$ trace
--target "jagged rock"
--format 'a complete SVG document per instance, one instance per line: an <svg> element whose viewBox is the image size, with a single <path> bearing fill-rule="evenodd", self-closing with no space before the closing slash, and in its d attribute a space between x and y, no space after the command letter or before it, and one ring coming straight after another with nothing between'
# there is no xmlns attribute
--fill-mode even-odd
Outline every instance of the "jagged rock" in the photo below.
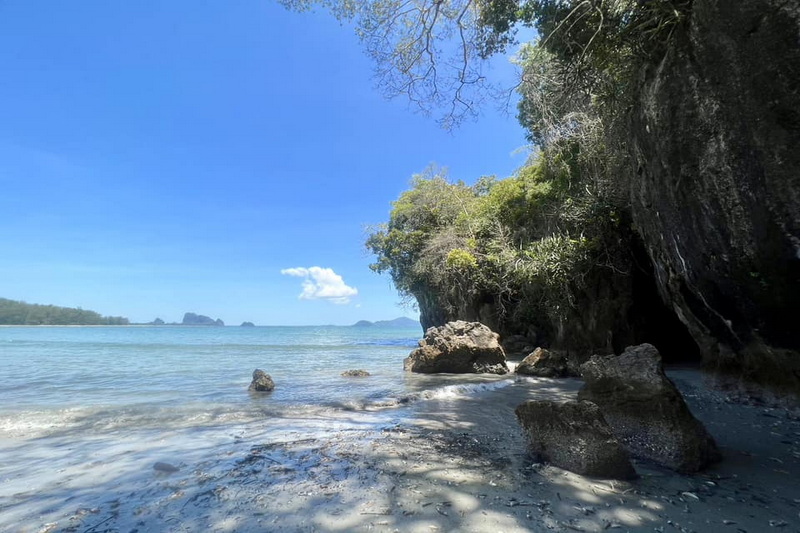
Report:
<svg viewBox="0 0 800 533"><path fill-rule="evenodd" d="M350 369L352 370L347 370L341 373L341 377L368 377L371 375L368 371L361 369Z"/></svg>
<svg viewBox="0 0 800 533"><path fill-rule="evenodd" d="M248 390L259 392L270 392L275 388L275 384L270 375L259 369L256 369L253 373L253 378Z"/></svg>
<svg viewBox="0 0 800 533"><path fill-rule="evenodd" d="M597 405L593 403L572 401L561 403L550 401L529 401L518 406L515 411L518 420L527 434L531 452L539 460L581 475L619 479L630 479L636 477L636 472L631 464L627 453L614 436Z"/></svg>
<svg viewBox="0 0 800 533"><path fill-rule="evenodd" d="M519 364L515 370L517 374L527 375L540 377L557 378L575 376L579 375L571 365L565 352L549 350L539 347L529 355Z"/></svg>
<svg viewBox="0 0 800 533"><path fill-rule="evenodd" d="M677 388L664 374L659 353L655 347L648 343L628 348L619 356L594 356L581 367L585 384L578 394L579 400L587 400L597 404L614 433L633 456L649 460L683 473L690 473L698 471L721 458L715 442L702 425L691 413Z"/></svg>
<svg viewBox="0 0 800 533"><path fill-rule="evenodd" d="M535 345L528 337L521 335L511 335L502 339L501 345L507 355L514 354L527 354L531 352Z"/></svg>
<svg viewBox="0 0 800 533"><path fill-rule="evenodd" d="M419 348L415 349L404 361L404 370L421 373L483 373L504 374L508 372L505 354L498 341L498 335L481 323L473 322L456 321L437 328L428 328L423 339L419 341Z"/></svg>

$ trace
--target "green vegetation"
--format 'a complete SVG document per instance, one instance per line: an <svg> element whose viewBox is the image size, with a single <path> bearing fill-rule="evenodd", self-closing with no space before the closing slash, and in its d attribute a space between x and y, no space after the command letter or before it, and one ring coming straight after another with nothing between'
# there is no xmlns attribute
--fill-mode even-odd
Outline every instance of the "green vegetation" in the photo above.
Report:
<svg viewBox="0 0 800 533"><path fill-rule="evenodd" d="M491 304L493 325L502 331L525 331L532 325L554 337L558 328L575 310L581 294L596 276L593 271L622 272L628 267L628 253L619 246L620 220L615 208L600 195L594 194L580 175L573 175L570 166L539 157L505 181L489 177L480 178L474 186L448 180L444 171L434 168L413 178L412 187L395 202L388 223L375 229L367 241L367 248L377 256L372 270L389 273L401 294L441 310L446 317L478 319L480 306Z"/></svg>
<svg viewBox="0 0 800 533"><path fill-rule="evenodd" d="M123 317L105 317L93 311L76 308L71 308L46 305L30 304L23 302L0 298L0 325L129 325L128 319Z"/></svg>
<svg viewBox="0 0 800 533"><path fill-rule="evenodd" d="M538 38L520 47L516 60L520 68L518 118L538 150L529 163L508 179L481 178L473 185L449 180L444 170L433 168L414 178L410 189L395 202L388 223L374 230L365 244L377 258L372 270L389 273L401 294L419 304L424 326L454 318L478 319L503 332L525 333L531 325L548 337L589 348L605 342L627 323L631 300L632 237L628 201L635 170L628 147L630 113L638 100L642 73L657 64L671 41L682 33L692 5L691 0L423 0L283 0L286 5L302 11L318 5L351 22L376 65L378 83L388 95L405 97L426 113L441 112L440 122L448 128L475 114L480 104L497 89L484 74L485 60L518 44L516 32L522 27L535 29Z"/></svg>
<svg viewBox="0 0 800 533"><path fill-rule="evenodd" d="M540 71L527 70L520 89L530 95L532 88L548 101L548 108L523 109L522 122L534 132L541 130L535 123L542 118L552 125L551 119L583 111L587 105L595 103L611 104L610 108L624 109L623 101L635 90L636 71L642 62L652 62L688 17L693 0L417 0L279 0L287 7L301 11L322 7L341 20L352 23L368 54L374 59L378 84L389 97L404 97L426 113L439 112L441 124L450 128L466 118L476 116L481 103L495 92L507 88L499 87L486 76L485 60L518 44L517 32L521 27L534 28L538 34L537 53L526 52L527 59L536 58Z"/></svg>

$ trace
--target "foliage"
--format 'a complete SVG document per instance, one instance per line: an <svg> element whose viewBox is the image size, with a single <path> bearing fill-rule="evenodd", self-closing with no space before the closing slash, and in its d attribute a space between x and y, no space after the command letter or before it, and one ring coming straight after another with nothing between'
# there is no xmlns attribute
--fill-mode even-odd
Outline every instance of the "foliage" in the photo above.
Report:
<svg viewBox="0 0 800 533"><path fill-rule="evenodd" d="M375 230L367 240L367 248L377 256L373 270L390 273L401 294L418 301L433 302L453 318L476 318L467 316L480 303L493 302L501 328L524 330L535 316L540 321L562 319L576 304L585 278L592 270L609 264L609 249L616 224L611 207L586 192L585 180L571 174L572 165L539 156L509 179L481 178L472 188L460 182L452 183L440 173L414 177L411 188L395 202L387 224Z"/></svg>
<svg viewBox="0 0 800 533"><path fill-rule="evenodd" d="M23 302L0 298L0 325L126 325L130 322L125 317L105 317L93 311L76 308L70 308L47 305L30 304Z"/></svg>
<svg viewBox="0 0 800 533"><path fill-rule="evenodd" d="M538 46L553 58L549 63L555 84L564 88L568 98L597 96L610 99L625 96L630 88L630 74L638 58L649 58L656 55L691 9L690 0L280 0L286 7L304 12L318 6L328 10L342 21L352 22L367 52L375 61L378 84L389 97L403 96L424 112L440 111L442 125L451 127L468 117L475 116L482 101L498 88L486 75L486 59L517 44L517 29L532 26L540 37Z"/></svg>

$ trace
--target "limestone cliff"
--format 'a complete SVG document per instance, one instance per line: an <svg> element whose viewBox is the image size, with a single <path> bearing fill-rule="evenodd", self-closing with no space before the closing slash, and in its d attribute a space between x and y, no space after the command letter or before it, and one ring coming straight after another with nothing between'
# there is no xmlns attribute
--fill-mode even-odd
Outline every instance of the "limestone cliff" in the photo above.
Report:
<svg viewBox="0 0 800 533"><path fill-rule="evenodd" d="M654 280L660 294L697 343L708 367L775 384L800 389L800 330L797 326L800 315L800 2L793 0L694 0L689 21L661 61L641 72L641 95L630 119L630 147L636 168L630 184L632 217L654 266Z"/></svg>
<svg viewBox="0 0 800 533"><path fill-rule="evenodd" d="M800 0L694 0L688 4L688 16L675 28L658 52L637 73L632 107L625 110L624 167L615 185L627 203L618 207L629 219L617 242L627 242L629 267L619 272L599 269L587 281L578 303L567 318L531 317L531 324L545 344L582 352L621 352L626 345L647 342L657 345L667 361L701 357L707 368L800 393L800 115ZM479 294L457 305L444 305L436 291L422 288L413 292L419 303L423 328L458 319L481 321L502 334L526 333L524 323L505 320L496 295ZM515 302L504 302L506 312Z"/></svg>

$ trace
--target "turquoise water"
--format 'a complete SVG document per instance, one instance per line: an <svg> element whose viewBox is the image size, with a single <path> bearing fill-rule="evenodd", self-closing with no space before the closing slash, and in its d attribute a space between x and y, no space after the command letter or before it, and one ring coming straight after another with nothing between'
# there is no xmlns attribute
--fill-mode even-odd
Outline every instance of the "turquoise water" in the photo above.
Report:
<svg viewBox="0 0 800 533"><path fill-rule="evenodd" d="M45 436L54 432L98 432L124 429L196 427L253 422L279 418L291 425L291 420L331 416L338 411L370 411L407 406L414 399L452 393L456 383L462 393L468 387L498 381L493 376L427 376L404 373L402 363L422 335L421 329L330 327L3 327L0 333L0 438L27 438ZM260 367L273 377L277 387L272 393L256 394L247 392L253 370ZM344 378L340 374L347 369L364 369L372 374L367 378Z"/></svg>
<svg viewBox="0 0 800 533"><path fill-rule="evenodd" d="M0 429L24 436L25 428L34 431L38 426L52 427L69 424L76 410L98 423L140 424L176 423L207 418L209 422L226 418L241 420L267 414L288 416L315 408L328 407L358 408L381 400L401 397L414 388L403 375L402 362L421 335L421 329L394 329L338 327L213 327L0 327ZM274 393L254 395L246 391L255 368L266 370L278 384ZM340 372L353 368L366 369L373 375L367 379L343 378Z"/></svg>
<svg viewBox="0 0 800 533"><path fill-rule="evenodd" d="M109 501L124 502L130 509L131 530L138 529L138 510L173 484L193 484L200 478L230 472L252 447L268 443L283 445L333 438L338 442L361 439L413 419L427 406L456 401L481 394L513 389L514 378L490 375L420 375L403 372L403 360L416 345L422 330L334 327L1 327L0 332L0 531L70 531L71 518L94 508L108 508ZM250 393L247 389L256 367L272 375L277 387L272 393ZM175 466L177 473L166 478L152 466L163 461ZM339 375L347 369L364 369L372 374L366 378L346 378Z"/></svg>

